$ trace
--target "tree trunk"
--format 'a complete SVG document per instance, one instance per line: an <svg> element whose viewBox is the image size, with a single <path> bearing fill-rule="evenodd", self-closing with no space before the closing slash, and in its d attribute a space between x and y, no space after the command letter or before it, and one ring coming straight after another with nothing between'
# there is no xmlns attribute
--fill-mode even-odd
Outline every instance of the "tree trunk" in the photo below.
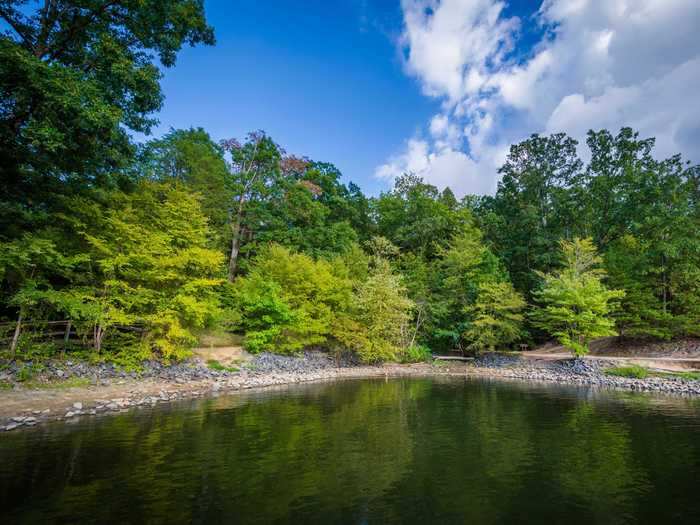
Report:
<svg viewBox="0 0 700 525"><path fill-rule="evenodd" d="M232 226L232 232L233 234L231 242L231 249L229 262L228 277L229 282L233 282L235 278L235 274L237 269L237 261L239 253L240 248L240 244L241 226L239 221L236 221Z"/></svg>
<svg viewBox="0 0 700 525"><path fill-rule="evenodd" d="M228 274L229 283L234 281L237 268L237 260L239 255L240 247L241 234L244 200L240 199L238 209L235 219L231 226L232 235Z"/></svg>
<svg viewBox="0 0 700 525"><path fill-rule="evenodd" d="M12 340L10 349L11 353L11 358L14 359L19 338L21 331L21 325L23 318L23 312L21 308L20 309L15 329Z"/></svg>
<svg viewBox="0 0 700 525"><path fill-rule="evenodd" d="M101 352L101 347L104 335L105 335L105 330L99 323L94 326L94 339L93 343L95 349L98 354Z"/></svg>

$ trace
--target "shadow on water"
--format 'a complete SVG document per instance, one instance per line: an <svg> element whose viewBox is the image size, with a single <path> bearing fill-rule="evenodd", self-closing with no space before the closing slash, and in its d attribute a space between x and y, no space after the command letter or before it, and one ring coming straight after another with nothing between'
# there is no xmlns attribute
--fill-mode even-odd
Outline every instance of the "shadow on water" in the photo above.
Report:
<svg viewBox="0 0 700 525"><path fill-rule="evenodd" d="M0 514L4 523L451 523L617 523L700 522L700 500L696 493L700 470L700 405L694 400L562 386L451 378L425 379L358 380L290 387L273 391L231 395L70 423L59 423L0 436Z"/></svg>

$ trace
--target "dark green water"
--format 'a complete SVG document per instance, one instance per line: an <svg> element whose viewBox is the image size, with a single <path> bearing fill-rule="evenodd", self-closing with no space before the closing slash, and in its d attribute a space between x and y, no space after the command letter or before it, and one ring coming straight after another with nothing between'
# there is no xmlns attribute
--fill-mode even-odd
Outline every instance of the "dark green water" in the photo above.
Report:
<svg viewBox="0 0 700 525"><path fill-rule="evenodd" d="M700 523L700 409L697 402L635 394L599 393L584 388L552 387L482 381L412 379L408 380L366 380L292 387L281 391L223 397L66 424L62 423L0 435L0 523L408 523Z"/></svg>

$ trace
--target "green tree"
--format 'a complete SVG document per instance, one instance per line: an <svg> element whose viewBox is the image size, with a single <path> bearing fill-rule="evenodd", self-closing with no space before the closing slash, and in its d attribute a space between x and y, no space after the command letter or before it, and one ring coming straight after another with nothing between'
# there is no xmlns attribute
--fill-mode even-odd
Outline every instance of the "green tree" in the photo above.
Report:
<svg viewBox="0 0 700 525"><path fill-rule="evenodd" d="M229 209L229 223L231 243L228 260L228 278L231 283L235 279L239 264L238 258L241 252L241 245L245 238L252 238L269 217L269 209L267 205L276 193L284 192L284 188L281 182L283 175L280 165L282 154L280 147L261 131L256 131L248 134L245 142L241 143L234 139L223 141L221 146L231 154L231 186L234 197Z"/></svg>
<svg viewBox="0 0 700 525"><path fill-rule="evenodd" d="M240 326L245 333L245 347L253 352L268 351L280 353L296 353L308 347L325 344L332 333L337 317L348 311L352 295L352 283L345 268L338 261L334 264L324 260L315 260L308 255L295 253L280 245L272 245L255 257L248 275L235 280L235 296L240 314Z"/></svg>
<svg viewBox="0 0 700 525"><path fill-rule="evenodd" d="M500 346L512 343L521 338L523 334L524 309L526 304L521 294L515 291L511 283L506 281L499 282L487 282L479 284L476 302L466 308L466 312L471 318L470 324L464 335L471 348L478 351L485 349L492 351Z"/></svg>
<svg viewBox="0 0 700 525"><path fill-rule="evenodd" d="M392 192L382 194L372 202L372 211L376 218L376 228L378 234L388 239L403 251L420 254L431 260L436 257L439 249L445 246L461 227L470 222L471 218L468 212L457 206L451 191L446 190L441 194L435 186L426 183L419 177L413 174L406 174L396 179Z"/></svg>
<svg viewBox="0 0 700 525"><path fill-rule="evenodd" d="M529 297L536 284L535 271L550 271L555 265L558 240L580 234L586 223L580 220L580 196L582 192L582 163L578 157L576 147L578 142L562 133L549 136L534 135L520 143L512 146L504 165L498 170L502 177L495 198L481 201L482 213L482 226L489 241L504 262L517 290Z"/></svg>
<svg viewBox="0 0 700 525"><path fill-rule="evenodd" d="M163 138L151 140L142 147L134 167L139 177L161 182L177 182L200 194L202 210L209 219L209 225L218 238L217 245L227 236L226 226L228 218L228 211L232 197L229 185L229 173L222 148L210 138L209 134L201 128L184 130L170 130Z"/></svg>
<svg viewBox="0 0 700 525"><path fill-rule="evenodd" d="M437 260L432 264L431 295L429 313L425 329L430 330L428 344L437 348L450 349L458 348L464 350L469 343L464 339L472 321L473 307L477 300L480 287L483 283L506 280L506 274L499 260L484 243L481 232L474 224L470 224L451 239L448 246L439 250Z"/></svg>
<svg viewBox="0 0 700 525"><path fill-rule="evenodd" d="M155 61L166 67L172 66L183 44L214 43L213 31L206 23L202 0L114 0L48 1L33 9L28 9L24 0L3 0L0 4L0 17L8 29L0 37L0 142L0 177L3 181L0 191L4 221L25 223L27 210L42 211L56 194L104 185L114 181L114 175L133 155L128 130L147 133L154 122L150 115L161 107L163 97L159 88L160 71Z"/></svg>
<svg viewBox="0 0 700 525"><path fill-rule="evenodd" d="M698 309L700 302L697 277L700 272L700 221L698 217L698 183L700 168L684 163L679 156L657 161L652 155L654 138L641 139L631 128L622 128L615 137L608 130L590 131L587 140L592 155L587 174L588 180L584 207L589 210L591 228L598 244L603 249L611 283L627 293L617 320L621 333L630 336L648 336L668 338L696 333L699 322Z"/></svg>
<svg viewBox="0 0 700 525"><path fill-rule="evenodd" d="M543 280L542 288L534 292L534 296L541 306L531 314L534 324L550 333L562 344L573 351L578 357L588 353L588 344L593 338L617 334L612 313L614 301L623 297L625 292L618 290L610 290L601 282L606 273L597 266L602 262L590 238L582 239L577 238L572 241L560 240L561 255L563 260L561 269L547 274L539 274Z"/></svg>
<svg viewBox="0 0 700 525"><path fill-rule="evenodd" d="M374 267L365 281L360 283L354 295L352 312L349 320L336 335L341 342L357 353L363 362L376 362L396 360L400 353L412 344L415 336L410 322L414 304L406 295L406 291L399 277L392 270L387 260L376 257Z"/></svg>

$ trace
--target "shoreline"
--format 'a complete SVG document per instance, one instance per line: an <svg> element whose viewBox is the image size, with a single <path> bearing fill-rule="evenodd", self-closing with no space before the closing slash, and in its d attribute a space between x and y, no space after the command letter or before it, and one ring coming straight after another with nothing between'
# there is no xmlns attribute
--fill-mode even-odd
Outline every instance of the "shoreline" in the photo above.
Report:
<svg viewBox="0 0 700 525"><path fill-rule="evenodd" d="M105 384L99 381L95 385L66 388L22 388L0 391L0 432L35 426L52 421L73 421L82 417L121 413L134 408L155 406L167 402L254 390L260 390L270 387L314 382L381 377L391 378L406 377L468 377L510 380L528 383L542 383L593 387L599 389L623 390L686 397L700 397L700 381L677 378L652 377L637 379L606 375L596 363L584 360L571 360L553 363L534 363L527 360L491 355L481 363L465 363L442 365L424 363L347 366L343 367L330 366L312 369L297 368L292 370L245 371L185 379L154 377L137 378L127 377Z"/></svg>

